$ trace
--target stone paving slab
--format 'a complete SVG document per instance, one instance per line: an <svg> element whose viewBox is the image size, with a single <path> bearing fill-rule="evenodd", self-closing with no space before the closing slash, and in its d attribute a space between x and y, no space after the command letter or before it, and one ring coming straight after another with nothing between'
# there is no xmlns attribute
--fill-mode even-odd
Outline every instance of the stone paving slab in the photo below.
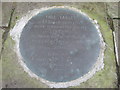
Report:
<svg viewBox="0 0 120 90"><path fill-rule="evenodd" d="M2 26L8 26L10 18L12 7L12 3L5 3L3 4L2 2ZM7 7L6 8L6 6L7 6Z"/></svg>
<svg viewBox="0 0 120 90"><path fill-rule="evenodd" d="M24 15L30 10L32 10L36 8L54 6L60 5L64 5L73 6L84 11L93 18L96 19L97 19L101 26L101 30L104 36L106 42L109 47L107 47L105 54L105 69L97 73L96 74L94 77L78 86L76 87L82 87L84 88L89 87L87 88L94 87L115 87L116 85L116 74L115 70L116 70L115 66L114 57L114 52L112 51L113 47L112 42L112 36L111 32L105 22L103 18L104 17L104 12L102 12L104 9L104 4L94 3L95 4L91 3L40 3L36 2L38 3L11 3L13 4L14 4L15 10L12 21L15 21L19 19ZM17 58L14 52L13 51L14 41L10 38L12 37L8 37L5 44L5 49L3 52L3 69L8 68L8 70L6 70L3 72L4 78L3 77L4 82L3 87L31 87L48 87L33 78L31 78L26 74L18 63ZM4 11L6 13L6 17L4 17L4 19L6 18L6 24L9 20L10 10L12 10L10 7L12 7L10 3L3 3ZM14 26L15 23L12 22L13 26ZM10 66L13 65L12 67ZM9 10L7 10L8 8ZM9 9L8 7L9 6ZM94 14L95 13L97 14Z"/></svg>
<svg viewBox="0 0 120 90"><path fill-rule="evenodd" d="M113 3L112 1L111 3L107 3L108 13L112 18L117 18L118 16L118 3L116 2Z"/></svg>

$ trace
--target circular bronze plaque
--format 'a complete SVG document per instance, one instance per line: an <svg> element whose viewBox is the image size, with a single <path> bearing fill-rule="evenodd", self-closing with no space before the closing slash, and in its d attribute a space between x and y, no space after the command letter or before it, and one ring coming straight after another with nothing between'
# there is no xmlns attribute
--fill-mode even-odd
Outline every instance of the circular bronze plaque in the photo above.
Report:
<svg viewBox="0 0 120 90"><path fill-rule="evenodd" d="M99 55L100 49L100 38L97 30L95 26L88 17L82 14L75 11L63 8L56 8L48 10L42 12L38 14L31 19L29 21L24 28L21 35L19 45L21 54L24 60L24 61L29 69L38 76L45 79L49 81L58 82L64 82L74 80L84 75L90 70L92 69L92 67L95 63L96 62Z"/></svg>

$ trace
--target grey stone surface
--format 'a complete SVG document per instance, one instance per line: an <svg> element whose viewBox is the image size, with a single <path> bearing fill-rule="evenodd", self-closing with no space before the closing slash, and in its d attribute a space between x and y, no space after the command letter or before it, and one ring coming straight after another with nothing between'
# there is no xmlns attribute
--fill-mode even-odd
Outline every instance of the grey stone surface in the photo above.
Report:
<svg viewBox="0 0 120 90"><path fill-rule="evenodd" d="M108 10L108 14L113 18L117 18L118 16L118 2L113 2L115 3L111 2L112 3L108 2L107 5Z"/></svg>
<svg viewBox="0 0 120 90"><path fill-rule="evenodd" d="M2 2L2 26L8 26L11 14L12 8L13 3L5 3L3 4ZM6 8L6 6L7 6L7 7Z"/></svg>

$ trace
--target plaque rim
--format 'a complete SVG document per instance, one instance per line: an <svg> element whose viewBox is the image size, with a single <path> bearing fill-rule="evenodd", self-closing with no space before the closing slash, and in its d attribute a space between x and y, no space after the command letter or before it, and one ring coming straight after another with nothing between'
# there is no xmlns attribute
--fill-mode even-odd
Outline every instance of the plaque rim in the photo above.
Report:
<svg viewBox="0 0 120 90"><path fill-rule="evenodd" d="M33 78L37 78L35 79L39 80L50 87L51 88L67 88L67 87L80 85L80 83L84 82L91 78L96 72L104 68L104 55L105 47L105 43L104 41L99 27L100 27L97 22L97 20L94 20L90 18L87 14L76 8L68 6L54 6L50 7L44 7L40 9L35 9L30 11L20 19L18 20L12 30L10 30L10 35L15 42L14 51L17 54L18 60L19 63L24 70L26 72ZM98 57L96 62L95 63L92 67L92 68L89 72L84 75L83 76L71 81L63 82L52 82L44 79L38 76L31 71L27 66L23 60L22 56L20 52L19 45L20 40L20 36L24 27L31 18L39 13L41 13L46 10L54 9L55 8L64 8L72 10L82 14L83 15L84 15L90 19L90 20L95 26L98 32L100 39L100 48L99 57Z"/></svg>

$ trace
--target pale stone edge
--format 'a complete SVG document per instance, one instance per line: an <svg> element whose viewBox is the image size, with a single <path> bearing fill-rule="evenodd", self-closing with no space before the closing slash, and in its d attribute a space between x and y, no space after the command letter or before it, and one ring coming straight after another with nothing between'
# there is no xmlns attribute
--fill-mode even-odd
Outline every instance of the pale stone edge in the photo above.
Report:
<svg viewBox="0 0 120 90"><path fill-rule="evenodd" d="M114 43L115 47L115 50L116 60L119 67L119 61L118 50L117 43L118 43L116 39L115 38L116 36L115 31L112 32L113 34L114 41L115 45Z"/></svg>
<svg viewBox="0 0 120 90"><path fill-rule="evenodd" d="M80 85L80 83L84 82L93 76L96 72L97 71L98 71L104 68L104 59L103 61L104 57L105 43L104 41L101 33L99 29L99 24L98 26L97 20L92 20L89 16L77 9L73 7L65 6L55 6L51 7L46 7L39 9L35 9L31 11L30 11L24 16L19 20L18 20L16 24L12 30L10 30L10 35L12 38L16 43L14 49L14 50L17 54L18 56L18 60L21 66L23 67L24 71L25 71L32 77L37 78L35 79L39 80L47 85L51 88L66 88L70 86L75 86ZM89 18L93 23L96 27L100 37L100 42L101 48L99 56L97 61L89 72L83 76L75 80L74 80L67 82L51 82L42 78L39 77L30 70L23 61L23 59L20 52L19 47L19 41L22 30L26 24L31 18L39 13L40 13L45 10L51 9L53 8L66 8L72 10L74 10L81 13L86 16L89 17Z"/></svg>

